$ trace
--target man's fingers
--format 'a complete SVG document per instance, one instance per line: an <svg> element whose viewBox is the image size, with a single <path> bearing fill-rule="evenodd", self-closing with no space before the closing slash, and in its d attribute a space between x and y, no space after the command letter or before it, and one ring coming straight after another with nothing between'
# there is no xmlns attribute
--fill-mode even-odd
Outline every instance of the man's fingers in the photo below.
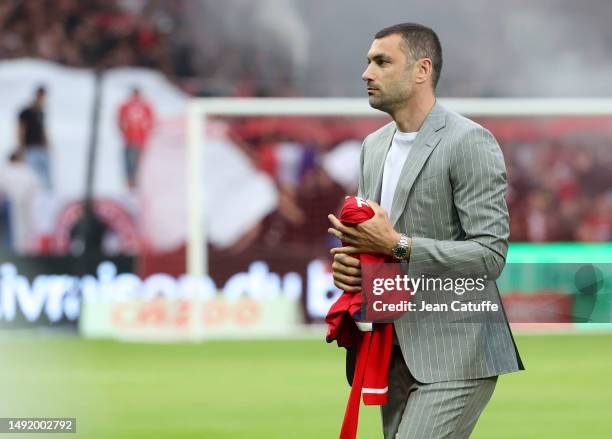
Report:
<svg viewBox="0 0 612 439"><path fill-rule="evenodd" d="M337 281L341 282L346 285L351 286L356 286L360 287L361 285L361 278L356 276L348 275L343 274L338 272L334 272L333 275L334 280Z"/></svg>
<svg viewBox="0 0 612 439"><path fill-rule="evenodd" d="M352 266L348 266L341 263L337 261L335 261L332 265L332 269L333 273L340 273L346 275L358 277L362 274L360 268Z"/></svg>
<svg viewBox="0 0 612 439"><path fill-rule="evenodd" d="M344 225L332 214L329 214L328 217L333 226L333 228L339 231L345 236L351 236L353 235L352 228Z"/></svg>
<svg viewBox="0 0 612 439"><path fill-rule="evenodd" d="M342 233L339 231L333 228L328 228L328 233L341 240L342 240Z"/></svg>
<svg viewBox="0 0 612 439"><path fill-rule="evenodd" d="M360 249L357 248L352 246L347 246L343 247L332 248L329 253L335 254L333 255L340 253L351 254L360 253Z"/></svg>
<svg viewBox="0 0 612 439"><path fill-rule="evenodd" d="M338 253L334 255L334 262L338 262L338 263L346 266L360 268L361 264L360 260L359 259L344 253Z"/></svg>
<svg viewBox="0 0 612 439"><path fill-rule="evenodd" d="M328 217L329 220L332 224L334 228L339 229L342 225L342 224L333 214L329 214Z"/></svg>
<svg viewBox="0 0 612 439"><path fill-rule="evenodd" d="M357 241L352 237L353 236L347 235L333 228L328 228L328 233L332 235L341 241L353 244Z"/></svg>
<svg viewBox="0 0 612 439"><path fill-rule="evenodd" d="M361 290L361 286L351 286L343 283L339 281L334 280L334 285L338 288L346 292L357 292Z"/></svg>

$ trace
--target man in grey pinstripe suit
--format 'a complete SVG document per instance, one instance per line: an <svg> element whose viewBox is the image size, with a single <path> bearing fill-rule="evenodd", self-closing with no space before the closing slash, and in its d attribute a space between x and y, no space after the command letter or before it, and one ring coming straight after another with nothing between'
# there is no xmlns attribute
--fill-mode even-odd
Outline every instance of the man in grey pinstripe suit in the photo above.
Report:
<svg viewBox="0 0 612 439"><path fill-rule="evenodd" d="M406 275L415 279L422 275L443 277L458 273L485 279L485 289L460 301L490 301L499 305L502 314L482 313L477 317L463 315L457 322L434 313L407 313L394 322L394 345L389 374L389 401L382 409L384 438L412 439L469 437L482 411L490 399L499 375L523 369L501 302L495 281L505 264L509 226L505 195L507 184L502 152L491 133L476 123L446 109L436 102L435 91L442 65L442 50L437 36L431 29L417 24L405 23L384 29L377 33L367 56L368 65L362 76L367 85L370 105L389 114L393 121L367 137L363 143L360 168L359 196L368 199L375 212L374 218L355 227L345 227L332 214L330 233L349 244L332 250L335 286L346 291L358 291L361 285L361 264L350 254L366 252L394 256ZM448 300L448 292L429 292L426 300Z"/></svg>

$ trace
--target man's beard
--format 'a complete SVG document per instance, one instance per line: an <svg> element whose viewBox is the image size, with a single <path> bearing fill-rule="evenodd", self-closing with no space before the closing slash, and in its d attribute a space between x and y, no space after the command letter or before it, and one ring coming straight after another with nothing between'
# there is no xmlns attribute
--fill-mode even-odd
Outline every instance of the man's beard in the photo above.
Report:
<svg viewBox="0 0 612 439"><path fill-rule="evenodd" d="M403 99L390 99L388 96L385 100L385 96L379 91L378 97L373 95L369 96L369 103L372 108L388 113L392 112L393 110L400 105Z"/></svg>

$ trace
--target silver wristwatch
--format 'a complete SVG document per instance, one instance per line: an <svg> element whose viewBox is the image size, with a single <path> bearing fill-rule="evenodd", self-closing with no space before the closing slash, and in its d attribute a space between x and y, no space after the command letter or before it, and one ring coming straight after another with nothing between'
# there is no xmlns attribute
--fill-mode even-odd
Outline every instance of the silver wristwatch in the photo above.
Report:
<svg viewBox="0 0 612 439"><path fill-rule="evenodd" d="M400 234L400 239L398 243L392 250L393 257L398 260L404 260L408 258L409 254L409 237L404 234Z"/></svg>

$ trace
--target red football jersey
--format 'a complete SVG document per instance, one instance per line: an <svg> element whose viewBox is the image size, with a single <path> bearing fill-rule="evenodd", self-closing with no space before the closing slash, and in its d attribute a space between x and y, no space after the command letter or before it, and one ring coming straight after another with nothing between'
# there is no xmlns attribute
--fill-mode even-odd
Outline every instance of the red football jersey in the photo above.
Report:
<svg viewBox="0 0 612 439"><path fill-rule="evenodd" d="M372 331L362 332L358 330L353 319L360 311L362 301L361 292L353 293L344 292L337 301L333 304L326 317L326 321L328 325L327 342L337 341L338 345L345 347L354 346L357 350L357 356L352 386L345 412L340 434L340 439L354 439L357 432L360 398L363 394L364 405L382 405L387 402L388 394L388 383L387 376L391 356L392 342L392 323L374 323ZM364 199L352 197L346 197L339 219L345 225L354 225L366 221L374 216L374 212ZM356 255L362 262L377 263L384 263L386 258L368 254Z"/></svg>

